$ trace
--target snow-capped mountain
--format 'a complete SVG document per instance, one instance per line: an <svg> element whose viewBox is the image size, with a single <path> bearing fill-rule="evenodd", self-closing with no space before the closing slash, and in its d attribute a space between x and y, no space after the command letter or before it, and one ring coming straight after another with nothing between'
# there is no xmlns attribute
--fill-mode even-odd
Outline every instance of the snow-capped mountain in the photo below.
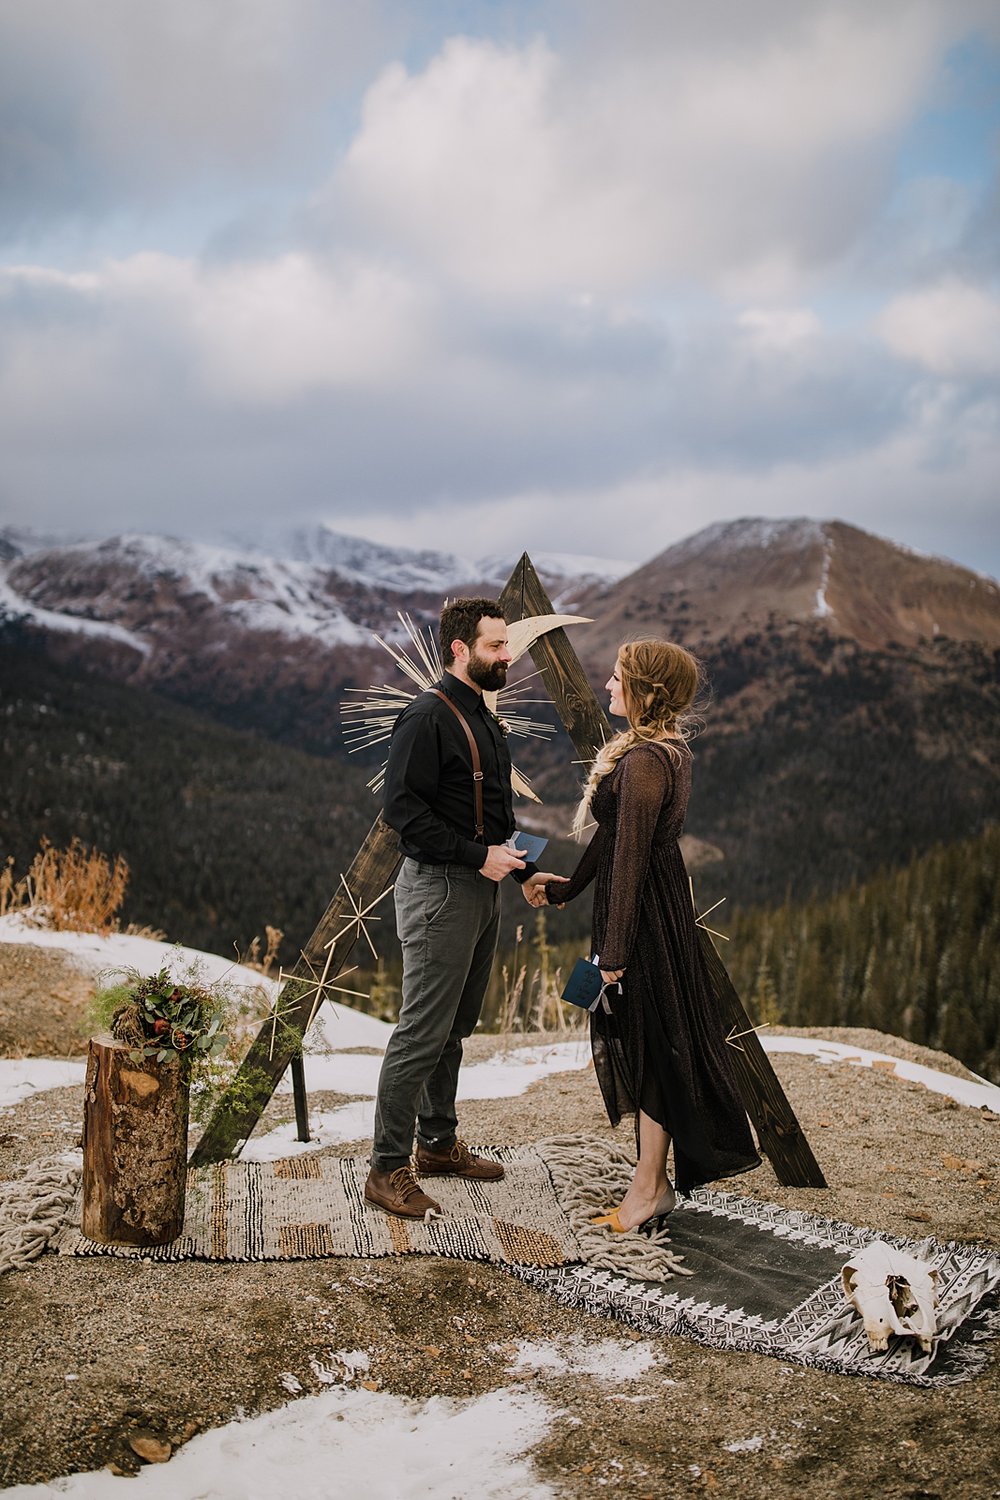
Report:
<svg viewBox="0 0 1000 1500"><path fill-rule="evenodd" d="M252 552L265 552L269 557L310 564L327 570L346 580L375 590L446 592L476 584L500 590L507 580L521 553L494 553L478 559L445 551L389 546L337 531L327 524L298 528L252 543ZM532 563L554 597L598 583L610 583L632 572L636 565L634 560L610 559L576 554L532 551ZM249 550L241 542L239 550Z"/></svg>
<svg viewBox="0 0 1000 1500"><path fill-rule="evenodd" d="M425 590L445 590L477 578L479 574L476 562L452 553L430 549L418 550L387 546L359 537L338 532L327 524L307 528L301 527L276 537L265 544L268 555L317 566L370 588L396 591Z"/></svg>
<svg viewBox="0 0 1000 1500"><path fill-rule="evenodd" d="M578 602L582 613L594 616L598 623L582 632L588 649L606 651L625 636L641 631L680 639L693 647L762 630L823 626L829 634L877 650L935 640L974 641L991 648L1000 647L1000 587L995 580L943 559L922 555L842 522L794 518L777 520L751 518L712 525L673 545L630 574L621 587L607 586L585 593Z"/></svg>
<svg viewBox="0 0 1000 1500"><path fill-rule="evenodd" d="M780 895L789 883L848 881L883 861L978 831L1000 808L995 749L1000 710L994 655L1000 644L1000 590L995 582L940 559L922 557L841 522L747 520L708 527L612 582L607 560L541 555L532 558L555 601L565 600L594 623L573 627L572 640L599 695L620 642L645 634L681 640L704 661L714 691L705 734L697 743L698 783L690 831L723 854L716 894L748 902ZM51 547L27 547L9 533L0 572L0 693L29 702L34 676L46 672L41 720L54 723L83 678L99 685L111 719L119 713L117 690L125 689L138 734L170 698L209 719L324 757L346 757L339 710L347 689L402 681L372 633L391 634L399 609L430 626L446 593L497 592L511 570L504 557L474 560L475 576L463 578L460 559L365 545L327 533L298 559L143 535ZM580 771L563 743L538 740L519 745L519 764L547 803L569 805L576 795ZM36 721L28 717L16 735L4 716L7 761L30 764L36 751ZM61 742L44 808L63 796L66 767L73 776L91 774Z"/></svg>
<svg viewBox="0 0 1000 1500"><path fill-rule="evenodd" d="M347 614L323 570L306 564L276 561L167 537L124 535L103 541L17 550L0 569L0 611L40 628L107 638L147 656L158 646L188 632L193 623L215 636L226 630L311 640L325 647L367 644L369 634Z"/></svg>
<svg viewBox="0 0 1000 1500"><path fill-rule="evenodd" d="M339 704L344 688L382 680L395 672L374 637L403 638L397 612L404 611L419 624L434 625L443 596L460 593L497 594L514 566L496 558L478 564L448 554L384 547L323 528L286 536L282 556L161 536L123 535L95 541L44 542L23 532L0 532L0 626L43 645L49 657L102 678L167 694L223 720L326 753L340 744ZM563 556L542 559L542 578L559 601L588 589L594 560Z"/></svg>

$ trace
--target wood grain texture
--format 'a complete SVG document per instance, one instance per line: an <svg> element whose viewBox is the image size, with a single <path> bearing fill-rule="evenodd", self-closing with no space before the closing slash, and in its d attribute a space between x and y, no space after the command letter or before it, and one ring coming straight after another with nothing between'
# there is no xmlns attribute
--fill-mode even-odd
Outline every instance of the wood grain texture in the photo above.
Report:
<svg viewBox="0 0 1000 1500"><path fill-rule="evenodd" d="M724 1025L744 1107L756 1131L761 1149L768 1157L779 1181L785 1186L826 1187L827 1183L749 1017L707 932L699 926L698 933L703 959L708 970L713 990L723 1011Z"/></svg>
<svg viewBox="0 0 1000 1500"><path fill-rule="evenodd" d="M91 1241L151 1247L167 1244L180 1234L184 1219L189 1092L187 1063L180 1057L160 1064L154 1059L132 1060L128 1048L120 1042L91 1040L89 1046L84 1100L82 1233Z"/></svg>
<svg viewBox="0 0 1000 1500"><path fill-rule="evenodd" d="M555 705L581 759L590 762L613 731L587 679L581 664L565 630L559 627L541 637L529 647L529 652ZM556 611L526 552L520 560L499 597L507 623L531 616L550 615Z"/></svg>

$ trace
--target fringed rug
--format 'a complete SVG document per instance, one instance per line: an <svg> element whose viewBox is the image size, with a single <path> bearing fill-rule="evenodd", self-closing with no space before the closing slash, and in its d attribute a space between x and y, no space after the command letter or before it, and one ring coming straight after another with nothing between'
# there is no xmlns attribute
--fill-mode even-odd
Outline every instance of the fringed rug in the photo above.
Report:
<svg viewBox="0 0 1000 1500"><path fill-rule="evenodd" d="M444 1176L427 1179L426 1188L441 1205L444 1216L422 1222L388 1216L364 1202L363 1190L368 1171L367 1160L307 1154L274 1163L228 1161L189 1172L183 1233L169 1244L154 1248L99 1244L80 1233L80 1193L50 1243L62 1255L100 1255L172 1262L192 1258L221 1261L283 1260L332 1256L377 1257L418 1253L542 1268L584 1262L594 1266L635 1272L657 1282L684 1271L670 1247L666 1233L617 1240L587 1222L607 1196L600 1187L582 1188L581 1179L591 1171L586 1148L595 1144L569 1139L478 1152L505 1165L505 1176L500 1182L486 1183Z"/></svg>
<svg viewBox="0 0 1000 1500"><path fill-rule="evenodd" d="M367 1161L309 1154L274 1163L225 1162L190 1173L183 1235L158 1250L94 1244L80 1234L80 1197L62 1159L57 1183L52 1163L39 1163L32 1179L9 1185L11 1264L24 1264L48 1243L62 1254L126 1256L162 1261L377 1257L418 1253L494 1262L521 1280L582 1311L614 1317L647 1334L678 1334L718 1349L754 1352L838 1373L865 1375L923 1386L952 1385L975 1376L988 1356L987 1342L1000 1332L1000 1256L975 1246L906 1240L725 1192L701 1188L682 1202L656 1232L618 1235L589 1223L594 1214L620 1200L634 1169L628 1154L607 1141L568 1135L520 1147L479 1150L506 1167L502 1182L487 1184L440 1176L427 1182L445 1215L427 1222L393 1219L363 1202ZM885 1353L870 1353L860 1316L844 1299L840 1270L853 1254L878 1239L930 1263L938 1272L938 1336L929 1354L913 1339L892 1337Z"/></svg>
<svg viewBox="0 0 1000 1500"><path fill-rule="evenodd" d="M573 1308L619 1320L647 1334L677 1334L714 1348L759 1353L837 1373L863 1375L921 1386L951 1385L973 1378L989 1357L988 1343L1000 1333L1000 1256L971 1245L902 1239L720 1191L701 1188L680 1203L668 1220L671 1244L692 1280L675 1289L590 1264L543 1270L509 1266L510 1273ZM926 1261L938 1270L938 1335L930 1352L924 1353L915 1339L891 1336L887 1352L870 1352L860 1315L845 1300L840 1271L852 1254L876 1239Z"/></svg>

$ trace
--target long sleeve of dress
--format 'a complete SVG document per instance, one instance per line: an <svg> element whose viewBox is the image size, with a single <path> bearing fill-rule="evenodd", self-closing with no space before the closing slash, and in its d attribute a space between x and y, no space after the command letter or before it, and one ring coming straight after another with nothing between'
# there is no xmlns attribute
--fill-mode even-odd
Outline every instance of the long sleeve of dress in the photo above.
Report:
<svg viewBox="0 0 1000 1500"><path fill-rule="evenodd" d="M548 882L545 888L547 898L550 904L560 904L576 898L591 884L595 877L605 842L612 836L612 830L606 826L597 828L571 876Z"/></svg>
<svg viewBox="0 0 1000 1500"><path fill-rule="evenodd" d="M600 954L602 970L622 970L627 967L636 937L641 899L649 864L653 837L660 812L669 787L669 771L657 751L637 745L623 757L620 766L608 919Z"/></svg>

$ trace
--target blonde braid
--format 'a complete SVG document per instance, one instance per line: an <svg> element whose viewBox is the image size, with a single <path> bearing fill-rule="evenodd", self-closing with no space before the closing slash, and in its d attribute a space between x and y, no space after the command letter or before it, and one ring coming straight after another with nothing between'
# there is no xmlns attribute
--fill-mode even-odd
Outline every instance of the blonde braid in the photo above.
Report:
<svg viewBox="0 0 1000 1500"><path fill-rule="evenodd" d="M617 657L629 726L604 744L594 761L573 820L572 832L578 840L589 823L592 799L597 786L629 750L640 744L656 742L662 744L676 764L688 753L686 742L695 728L690 712L703 678L701 666L689 652L673 643L656 640L640 640L622 646Z"/></svg>

